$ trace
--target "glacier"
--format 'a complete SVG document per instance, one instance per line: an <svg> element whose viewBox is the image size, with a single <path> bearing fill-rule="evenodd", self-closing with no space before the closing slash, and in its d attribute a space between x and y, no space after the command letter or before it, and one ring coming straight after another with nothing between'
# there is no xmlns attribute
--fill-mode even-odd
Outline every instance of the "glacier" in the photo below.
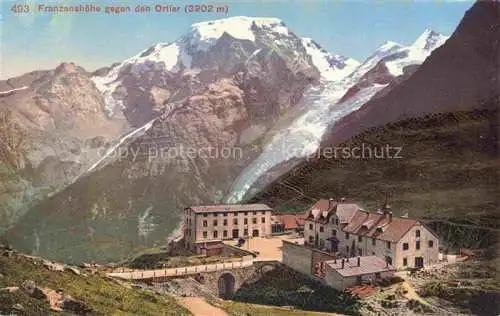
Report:
<svg viewBox="0 0 500 316"><path fill-rule="evenodd" d="M363 89L343 102L338 103L348 90L362 79L364 75L377 66L380 62L384 62L390 74L395 77L402 75L406 66L414 64L421 64L431 53L435 49L443 44L449 38L427 28L422 35L411 45L406 46L390 41L386 41L370 56L361 65L353 60L346 59L346 70L336 69L331 63L332 56L309 38L303 38L302 42L316 67L320 71L322 79L319 85L310 87L301 100L302 104L307 106L307 111L295 119L284 129L274 134L270 141L263 147L259 156L241 172L234 182L225 198L225 203L240 203L256 181L268 171L282 163L290 161L294 158L305 158L318 150L322 138L327 129L343 117L358 109L389 84L375 84ZM298 164L296 159L292 167Z"/></svg>

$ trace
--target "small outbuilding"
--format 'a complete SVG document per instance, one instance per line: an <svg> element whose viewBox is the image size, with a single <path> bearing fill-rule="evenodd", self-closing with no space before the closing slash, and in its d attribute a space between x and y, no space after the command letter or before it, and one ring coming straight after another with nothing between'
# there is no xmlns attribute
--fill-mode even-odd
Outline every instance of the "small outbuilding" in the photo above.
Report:
<svg viewBox="0 0 500 316"><path fill-rule="evenodd" d="M350 287L364 283L394 276L396 268L377 256L365 256L363 257L347 258L331 260L323 262L325 277L324 279L327 285L339 290L343 290Z"/></svg>

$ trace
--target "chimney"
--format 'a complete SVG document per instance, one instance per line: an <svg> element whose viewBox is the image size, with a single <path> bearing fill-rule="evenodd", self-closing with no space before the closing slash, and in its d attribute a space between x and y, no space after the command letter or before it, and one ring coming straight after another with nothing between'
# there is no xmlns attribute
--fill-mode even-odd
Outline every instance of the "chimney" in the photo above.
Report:
<svg viewBox="0 0 500 316"><path fill-rule="evenodd" d="M344 269L344 259L342 259L341 264L341 269Z"/></svg>
<svg viewBox="0 0 500 316"><path fill-rule="evenodd" d="M360 258L358 255L357 261L357 265L359 268L360 264Z"/></svg>
<svg viewBox="0 0 500 316"><path fill-rule="evenodd" d="M389 220L390 221L392 221L393 214L392 211L390 211L388 212Z"/></svg>

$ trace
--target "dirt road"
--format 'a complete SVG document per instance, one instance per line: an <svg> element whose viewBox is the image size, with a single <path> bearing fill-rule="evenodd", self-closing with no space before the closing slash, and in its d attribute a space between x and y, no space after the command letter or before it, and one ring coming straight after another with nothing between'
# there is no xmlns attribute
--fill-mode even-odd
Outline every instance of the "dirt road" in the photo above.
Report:
<svg viewBox="0 0 500 316"><path fill-rule="evenodd" d="M202 298L198 297L178 297L177 300L191 312L195 316L229 316L225 311L221 309L211 305Z"/></svg>

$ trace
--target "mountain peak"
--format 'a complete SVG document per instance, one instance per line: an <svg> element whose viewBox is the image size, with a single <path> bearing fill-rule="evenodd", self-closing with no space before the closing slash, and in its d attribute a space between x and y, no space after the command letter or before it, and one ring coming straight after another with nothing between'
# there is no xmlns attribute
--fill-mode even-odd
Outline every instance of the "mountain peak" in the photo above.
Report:
<svg viewBox="0 0 500 316"><path fill-rule="evenodd" d="M448 37L441 34L433 30L428 28L423 32L413 44L412 46L425 50L432 50L442 45L448 38Z"/></svg>
<svg viewBox="0 0 500 316"><path fill-rule="evenodd" d="M282 20L275 18L259 17L235 16L227 18L196 23L191 26L191 37L195 39L198 43L201 41L210 44L217 41L225 32L235 38L245 40L255 41L255 35L252 30L252 26L269 29L273 32L288 35L288 29L285 25Z"/></svg>
<svg viewBox="0 0 500 316"><path fill-rule="evenodd" d="M302 44L306 50L307 54L311 56L312 61L315 66L320 72L323 78L332 81L339 80L348 75L360 64L358 61L338 54L331 54L312 39L307 37L301 37Z"/></svg>

